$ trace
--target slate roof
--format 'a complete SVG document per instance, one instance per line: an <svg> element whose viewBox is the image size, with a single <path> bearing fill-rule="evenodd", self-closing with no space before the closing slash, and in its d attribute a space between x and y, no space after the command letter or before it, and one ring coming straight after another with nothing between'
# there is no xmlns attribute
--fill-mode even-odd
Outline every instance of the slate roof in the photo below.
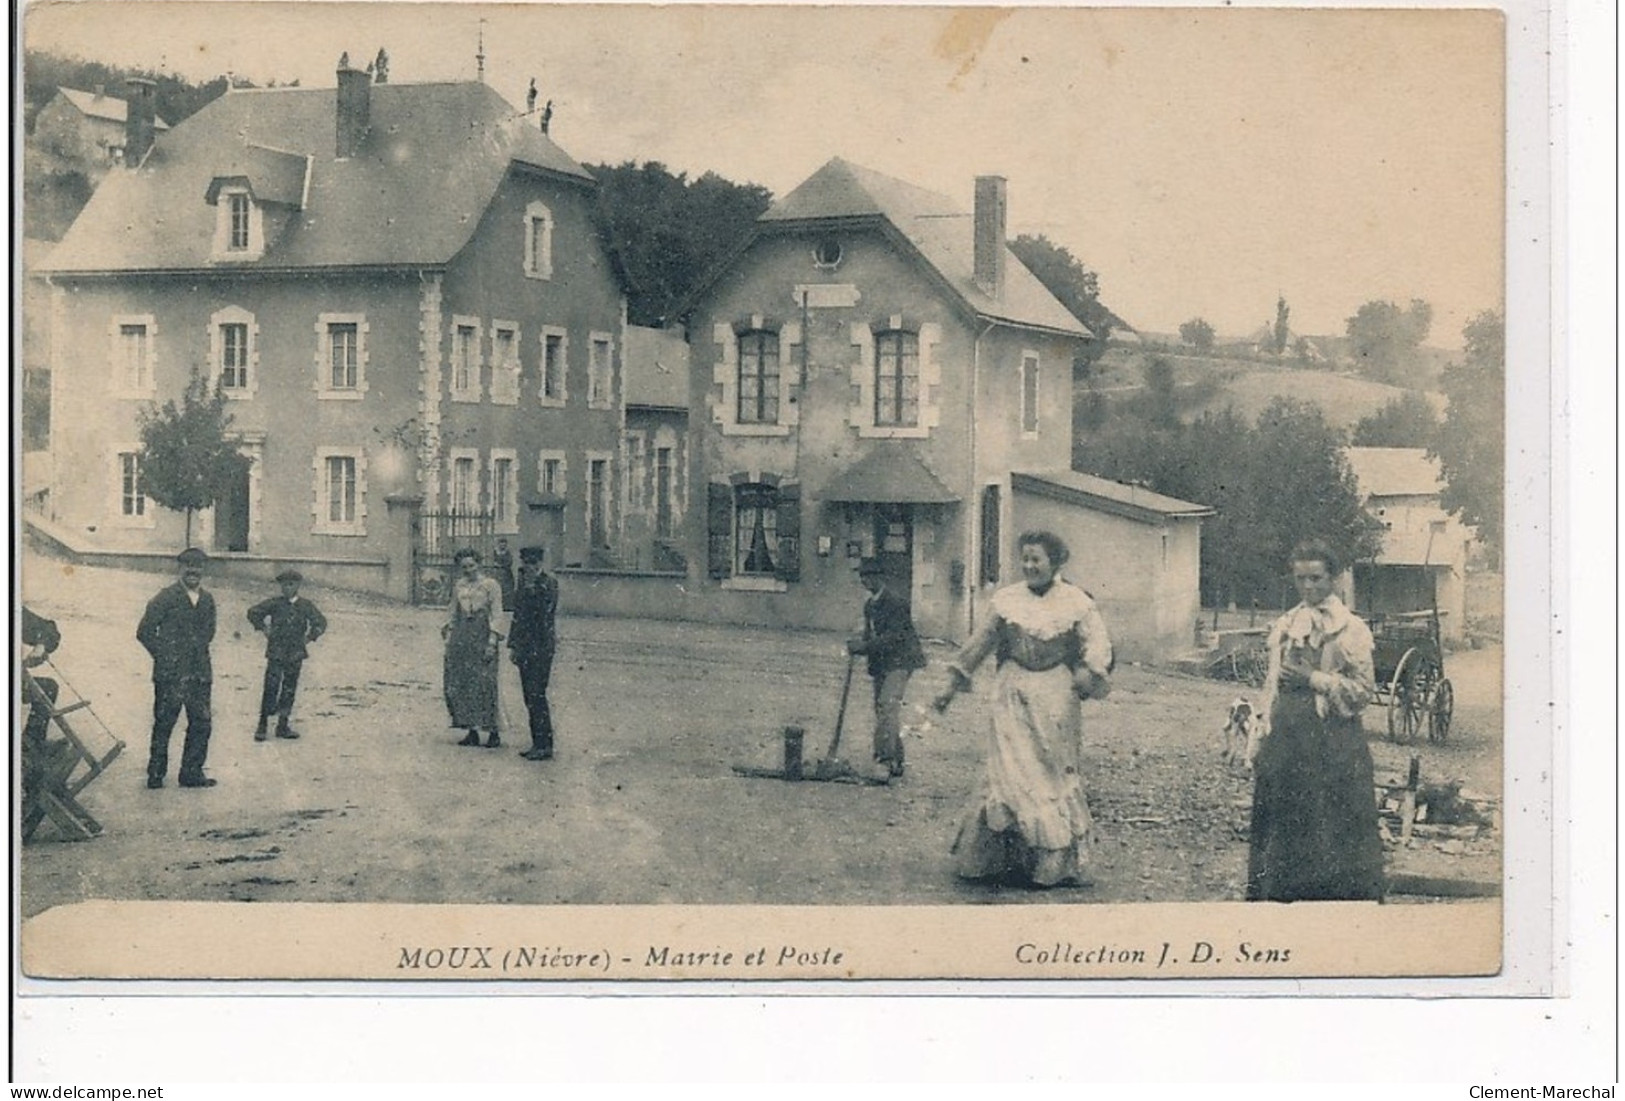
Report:
<svg viewBox="0 0 1625 1101"><path fill-rule="evenodd" d="M464 83L373 85L370 90L370 137L357 157L335 158L336 88L236 90L219 97L158 140L140 169L115 171L104 180L48 262L51 270L64 273L208 270L217 211L205 201L214 180L244 167L292 166L290 157L308 157L310 177L301 210L252 266L262 269L443 265L463 249L511 164L591 186L592 176L486 84ZM289 195L291 175L276 175L266 177L279 195Z"/></svg>
<svg viewBox="0 0 1625 1101"><path fill-rule="evenodd" d="M58 92L83 114L123 125L127 119L128 105L125 99L105 94L98 97L95 93L59 86ZM171 128L161 116L155 116L155 130L161 132Z"/></svg>
<svg viewBox="0 0 1625 1101"><path fill-rule="evenodd" d="M835 477L823 488L822 499L829 502L944 504L960 500L923 461L910 444L879 445Z"/></svg>
<svg viewBox="0 0 1625 1101"><path fill-rule="evenodd" d="M1046 289L1006 245L1004 289L997 299L985 293L973 277L973 216L948 197L836 157L764 212L758 223L763 227L882 218L908 241L972 311L983 317L1086 337L1094 335Z"/></svg>
<svg viewBox="0 0 1625 1101"><path fill-rule="evenodd" d="M216 176L206 191L205 201L215 203L220 186L232 182L246 183L256 201L298 207L302 204L314 156L269 149L254 144L233 151L230 160L220 162Z"/></svg>
<svg viewBox="0 0 1625 1101"><path fill-rule="evenodd" d="M1215 510L1210 507L1163 495L1145 488L1115 481L1095 475L1071 470L1037 472L1011 472L1012 490L1031 493L1146 522L1159 523L1169 519L1191 519L1213 515Z"/></svg>
<svg viewBox="0 0 1625 1101"><path fill-rule="evenodd" d="M665 330L639 326L627 326L623 365L627 406L686 410L689 400L689 346L680 334Z"/></svg>
<svg viewBox="0 0 1625 1101"><path fill-rule="evenodd" d="M1441 494L1443 488L1437 460L1429 458L1424 448L1406 448L1350 447L1345 451L1361 492L1368 496L1428 496Z"/></svg>

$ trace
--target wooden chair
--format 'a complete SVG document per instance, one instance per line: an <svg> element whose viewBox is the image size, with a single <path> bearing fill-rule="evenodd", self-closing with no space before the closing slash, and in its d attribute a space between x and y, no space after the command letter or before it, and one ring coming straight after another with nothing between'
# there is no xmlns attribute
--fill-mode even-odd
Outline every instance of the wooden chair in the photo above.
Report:
<svg viewBox="0 0 1625 1101"><path fill-rule="evenodd" d="M22 668L24 699L30 709L45 708L50 718L44 745L31 745L25 737L23 748L23 773L22 838L29 841L42 822L50 820L67 840L87 840L102 833L102 826L78 801L77 796L110 766L124 748L124 742L116 738L90 707L90 702L74 690L57 669L50 667L59 689L54 703L35 679L40 667ZM50 727L55 727L65 738L50 739Z"/></svg>

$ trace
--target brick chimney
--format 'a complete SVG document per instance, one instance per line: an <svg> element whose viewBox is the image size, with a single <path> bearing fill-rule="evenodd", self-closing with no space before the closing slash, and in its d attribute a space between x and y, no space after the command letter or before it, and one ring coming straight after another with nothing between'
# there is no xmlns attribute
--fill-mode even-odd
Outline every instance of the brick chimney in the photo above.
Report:
<svg viewBox="0 0 1625 1101"><path fill-rule="evenodd" d="M973 266L975 283L985 292L996 299L1000 296L1004 282L1006 242L1006 179L999 176L977 176L975 183Z"/></svg>
<svg viewBox="0 0 1625 1101"><path fill-rule="evenodd" d="M127 82L127 105L124 160L126 165L132 168L138 167L153 144L155 133L155 102L156 82L142 78L130 78Z"/></svg>
<svg viewBox="0 0 1625 1101"><path fill-rule="evenodd" d="M370 126L370 89L372 78L368 72L350 67L347 53L341 58L337 72L336 117L336 157L342 159L357 155L362 151Z"/></svg>

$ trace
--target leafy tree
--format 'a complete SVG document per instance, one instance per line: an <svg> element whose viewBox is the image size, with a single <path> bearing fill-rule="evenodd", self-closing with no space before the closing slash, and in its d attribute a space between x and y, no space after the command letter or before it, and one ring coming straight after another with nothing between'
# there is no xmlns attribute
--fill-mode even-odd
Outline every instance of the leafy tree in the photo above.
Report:
<svg viewBox="0 0 1625 1101"><path fill-rule="evenodd" d="M1287 347L1290 335L1289 322L1289 308L1283 296L1278 296L1275 321L1272 329L1273 347L1275 355L1279 356L1283 355Z"/></svg>
<svg viewBox="0 0 1625 1101"><path fill-rule="evenodd" d="M1200 317L1196 317L1180 325L1179 334L1182 341L1202 351L1212 350L1216 334L1212 325Z"/></svg>
<svg viewBox="0 0 1625 1101"><path fill-rule="evenodd" d="M667 318L699 281L747 236L757 218L772 204L772 192L755 184L738 185L710 172L690 181L685 173L673 174L658 162L627 162L617 165L597 164L589 169L600 181L596 212L599 230L611 250L618 256L630 283L628 313L632 324L657 325Z"/></svg>
<svg viewBox="0 0 1625 1101"><path fill-rule="evenodd" d="M1433 406L1421 392L1408 390L1377 411L1361 419L1354 427L1351 440L1352 445L1366 447L1429 447L1433 445L1439 422Z"/></svg>
<svg viewBox="0 0 1625 1101"><path fill-rule="evenodd" d="M1231 408L1203 414L1190 424L1157 425L1132 405L1126 405L1098 431L1078 438L1073 467L1213 507L1217 514L1203 522L1201 580L1204 601L1212 605L1255 600L1276 607L1291 597L1285 562L1296 541L1313 535L1325 538L1352 558L1373 556L1379 546L1379 527L1364 511L1343 451L1344 436L1311 404L1278 399L1250 426Z"/></svg>
<svg viewBox="0 0 1625 1101"><path fill-rule="evenodd" d="M216 504L241 477L248 460L237 452L237 444L228 434L233 418L226 410L227 398L217 389L211 394L208 381L195 371L177 407L173 399L158 409L145 409L140 416L141 449L139 459L144 491L157 504L186 513L186 544L191 545L193 513Z"/></svg>
<svg viewBox="0 0 1625 1101"><path fill-rule="evenodd" d="M1145 393L1147 418L1155 428L1163 429L1176 428L1179 423L1179 410L1176 379L1173 367L1165 357L1157 356L1147 360L1142 369L1145 382Z"/></svg>
<svg viewBox="0 0 1625 1101"><path fill-rule="evenodd" d="M1008 244L1018 258L1064 307L1100 338L1096 345L1101 351L1113 330L1128 326L1099 300L1099 275L1068 250L1041 235L1019 235Z"/></svg>
<svg viewBox="0 0 1625 1101"><path fill-rule="evenodd" d="M1505 355L1503 314L1490 309L1479 313L1464 326L1464 362L1447 367L1440 382L1449 404L1430 451L1439 461L1445 484L1441 503L1477 530L1480 539L1495 558L1499 557L1503 531L1503 485L1505 461Z"/></svg>
<svg viewBox="0 0 1625 1101"><path fill-rule="evenodd" d="M1402 309L1391 301L1374 300L1366 302L1346 322L1347 335L1351 341L1357 367L1375 380L1402 385L1416 368L1415 353L1427 336L1431 326L1432 308L1425 300L1413 299L1408 308Z"/></svg>

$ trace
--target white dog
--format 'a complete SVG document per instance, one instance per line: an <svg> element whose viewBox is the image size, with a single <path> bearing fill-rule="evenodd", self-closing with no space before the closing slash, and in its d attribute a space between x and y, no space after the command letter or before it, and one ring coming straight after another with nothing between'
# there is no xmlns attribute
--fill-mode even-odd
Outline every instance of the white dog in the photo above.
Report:
<svg viewBox="0 0 1625 1101"><path fill-rule="evenodd" d="M1264 732L1265 721L1246 697L1237 697L1230 703L1227 719L1222 729L1223 743L1221 759L1233 766L1240 764L1250 773Z"/></svg>

